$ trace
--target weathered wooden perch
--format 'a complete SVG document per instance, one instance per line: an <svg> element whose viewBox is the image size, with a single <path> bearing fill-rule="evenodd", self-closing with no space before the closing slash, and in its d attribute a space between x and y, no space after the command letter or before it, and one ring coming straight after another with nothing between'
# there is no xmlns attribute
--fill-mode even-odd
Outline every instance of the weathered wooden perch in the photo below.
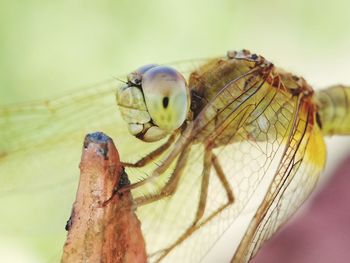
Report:
<svg viewBox="0 0 350 263"><path fill-rule="evenodd" d="M79 262L109 262L113 263L122 262L126 263L135 262L147 262L144 239L141 232L139 220L136 217L132 208L132 197L130 192L126 192L121 195L115 195L109 203L104 206L103 203L111 197L117 184L124 184L129 182L120 162L118 153L111 139L102 133L94 133L86 136L80 165L81 172L79 185L71 216L67 224L68 236L65 244L61 261L62 263Z"/></svg>

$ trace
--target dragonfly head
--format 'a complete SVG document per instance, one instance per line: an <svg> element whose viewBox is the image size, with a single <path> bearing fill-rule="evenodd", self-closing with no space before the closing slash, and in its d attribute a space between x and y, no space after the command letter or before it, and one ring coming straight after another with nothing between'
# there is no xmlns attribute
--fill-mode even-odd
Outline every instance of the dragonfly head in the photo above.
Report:
<svg viewBox="0 0 350 263"><path fill-rule="evenodd" d="M151 64L139 68L128 75L128 82L117 90L117 101L122 117L128 124L130 133L139 138L145 141L157 141L179 128L185 121L188 115L190 108L190 93L184 78L178 71L168 66L162 66Z"/></svg>

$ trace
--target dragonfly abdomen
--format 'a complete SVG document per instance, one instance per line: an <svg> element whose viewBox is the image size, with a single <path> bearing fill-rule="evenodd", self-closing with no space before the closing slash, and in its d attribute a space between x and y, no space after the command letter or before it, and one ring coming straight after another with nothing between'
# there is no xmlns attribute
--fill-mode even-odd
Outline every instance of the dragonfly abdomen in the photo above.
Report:
<svg viewBox="0 0 350 263"><path fill-rule="evenodd" d="M336 85L320 91L317 91L316 96L316 100L318 110L319 118L319 122L323 132L326 135L331 135L335 134L344 135L350 135L350 88L342 85Z"/></svg>

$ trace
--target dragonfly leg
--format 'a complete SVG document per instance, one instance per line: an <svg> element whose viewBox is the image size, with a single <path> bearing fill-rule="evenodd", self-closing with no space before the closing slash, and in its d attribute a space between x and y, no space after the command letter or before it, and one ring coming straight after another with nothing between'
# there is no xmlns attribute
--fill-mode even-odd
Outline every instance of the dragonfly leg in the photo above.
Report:
<svg viewBox="0 0 350 263"><path fill-rule="evenodd" d="M191 146L191 139L189 136L192 130L192 126L190 124L177 140L171 145L175 145L172 149L169 154L155 170L146 178L138 182L128 185L124 186L116 191L119 193L122 193L128 190L131 190L139 187L149 182L162 175L166 171L176 158L177 157L182 155L182 157L184 153L188 154L188 152ZM179 163L179 160L184 158L179 158L178 161ZM174 176L177 174L176 172Z"/></svg>
<svg viewBox="0 0 350 263"><path fill-rule="evenodd" d="M158 194L136 198L134 201L136 207L137 207L154 202L163 198L173 195L177 188L179 180L181 177L185 168L188 157L189 152L189 148L186 148L180 155L175 168L171 176L165 185Z"/></svg>
<svg viewBox="0 0 350 263"><path fill-rule="evenodd" d="M234 201L234 196L231 188L230 187L225 175L217 158L215 154L210 150L206 150L204 158L204 162L202 176L202 180L200 198L197 210L195 219L192 225L196 225L203 215L205 211L206 204L208 191L209 182L209 178L211 167L212 165L215 170L216 174L218 177L227 194L228 204L232 204Z"/></svg>
<svg viewBox="0 0 350 263"><path fill-rule="evenodd" d="M208 190L209 183L209 179L212 163L212 150L210 149L211 150L206 150L204 154L204 161L202 173L202 179L200 191L200 196L196 214L195 218L192 224L192 225L196 225L197 223L202 217L204 213L206 205Z"/></svg>
<svg viewBox="0 0 350 263"><path fill-rule="evenodd" d="M212 164L220 181L226 192L228 200L228 204L232 204L234 201L234 195L232 190L220 164L215 154L212 154Z"/></svg>
<svg viewBox="0 0 350 263"><path fill-rule="evenodd" d="M200 199L195 218L193 222L181 236L170 246L160 251L161 255L157 260L158 263L177 246L187 239L189 237L197 230L209 222L234 202L234 197L232 189L231 189L221 166L217 158L214 153L210 150L206 150L204 158L204 163L202 175L203 176L202 181ZM203 216L205 209L207 198L207 192L209 184L209 178L211 165L215 170L216 174L223 186L226 191L228 201L217 209L206 218L202 222L198 223Z"/></svg>
<svg viewBox="0 0 350 263"><path fill-rule="evenodd" d="M171 134L167 141L156 149L151 152L144 157L140 159L134 163L122 162L122 165L126 167L138 167L136 168L142 167L146 165L154 160L167 150L174 141L178 133L179 132L173 132L175 133Z"/></svg>

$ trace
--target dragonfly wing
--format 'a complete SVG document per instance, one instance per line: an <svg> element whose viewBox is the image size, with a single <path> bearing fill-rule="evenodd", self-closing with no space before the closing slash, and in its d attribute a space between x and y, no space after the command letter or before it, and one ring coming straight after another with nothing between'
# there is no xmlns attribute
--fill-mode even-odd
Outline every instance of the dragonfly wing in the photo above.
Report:
<svg viewBox="0 0 350 263"><path fill-rule="evenodd" d="M69 217L76 190L79 173L78 169L84 137L87 133L95 131L103 131L113 138L123 161L132 162L145 156L162 142L154 143L144 143L128 133L127 126L120 116L115 99L115 92L119 84L114 78L101 83L64 96L48 100L5 106L0 106L0 207L2 207L2 216L0 222L0 230L1 236L10 237L38 253L46 261L59 261L66 234L64 227L66 222ZM173 65L180 68L186 73L191 71L206 60L180 62ZM146 176L146 172L129 169L128 174L132 182Z"/></svg>
<svg viewBox="0 0 350 263"><path fill-rule="evenodd" d="M294 126L293 120L298 119L299 109L299 98L277 87L272 87L263 76L259 75L252 81L252 73L230 84L216 97L210 102L208 107L203 111L201 119L195 125L197 132L205 136L204 141L221 142L225 137L225 144L214 149L214 154L217 156L235 197L234 203L212 218L213 213L228 202L226 192L212 167L211 169L208 196L204 216L199 222L200 227L184 238L183 233L190 227L193 222L199 200L203 162L204 145L194 145L191 149L185 170L175 194L158 202L147 205L138 209L138 214L141 220L151 262L159 260L164 250L179 240L182 240L167 255L162 262L198 262L203 260L231 227L239 229L247 228L250 221L263 199L271 183L277 180L275 176L289 146L289 139L293 137ZM228 249L232 251L235 241L243 239L244 232L239 235L232 235ZM161 183L153 189L156 193L172 171L163 176ZM232 90L238 88L246 91L242 95L234 96ZM206 132L206 128L211 126L213 121L218 129L214 132ZM247 226L241 224L240 218L248 215ZM225 261L225 259L216 257L216 261ZM229 107L221 107L229 104Z"/></svg>
<svg viewBox="0 0 350 263"><path fill-rule="evenodd" d="M17 152L30 152L33 148L37 149L43 146L52 146L61 140L71 140L80 143L86 133L98 130L108 133L112 136L117 133L120 136L130 136L125 128L126 124L121 118L116 102L116 90L120 84L116 79L110 79L71 94L46 100L30 102L5 106L0 106L0 165L2 157L11 156ZM201 64L207 60L198 58L197 60L175 62L170 64L180 69L184 76L188 75L192 71ZM126 80L126 76L118 78Z"/></svg>
<svg viewBox="0 0 350 263"><path fill-rule="evenodd" d="M108 133L114 138L122 160L132 162L144 156L158 145L154 143L146 144L129 135L116 109L114 92L115 86L113 81L103 84L100 88L55 100L19 106L0 108L0 157L1 175L0 204L3 214L1 221L0 232L9 235L19 237L46 253L46 256L56 254L59 258L65 234L63 230L65 222L68 218L75 191L75 182L77 178L79 158L84 136L87 132L98 130ZM206 134L204 140L210 139L216 141L224 133L228 134L226 144L214 149L235 197L235 202L218 215L206 222L212 213L227 202L226 193L213 168L211 170L206 209L203 217L200 222L204 224L172 250L164 260L166 262L200 262L233 224L246 214L257 212L249 204L259 195L261 182L273 180L292 133L291 121L297 116L299 103L296 97L272 87L259 76L247 86L248 76L230 84L221 95L213 99L203 115L207 114L198 125L202 131L206 123L216 122L221 131ZM136 209L142 225L151 262L156 261L162 250L174 243L193 222L199 199L204 148L203 144L197 144L190 148L189 158L178 188L174 196ZM166 182L174 168L174 164L153 184L144 186L132 192L135 197L156 192ZM154 163L142 169L126 169L133 182L150 174L158 164ZM248 96L236 97L229 91L237 88L253 92ZM229 110L219 105L223 103L232 103ZM239 117L244 117L245 122L235 122ZM232 236L231 239L241 240L239 236ZM188 63L183 68L192 68Z"/></svg>
<svg viewBox="0 0 350 263"><path fill-rule="evenodd" d="M73 94L50 100L4 106L0 108L0 150L2 156L9 156L16 152L21 152L42 146L44 144L52 144L64 138L65 140L70 139L83 138L85 132L89 132L112 123L118 120L116 113L115 94L117 84L115 80L109 80L100 84Z"/></svg>
<svg viewBox="0 0 350 263"><path fill-rule="evenodd" d="M235 255L231 262L248 262L257 252L265 240L269 239L278 229L300 206L310 194L315 187L318 177L324 166L326 153L322 134L317 125L310 125L310 121L313 117L312 112L308 112L301 106L300 113L297 118L297 123L292 135L289 140L288 147L282 161L279 166L275 176L263 201L250 224L248 229Z"/></svg>

